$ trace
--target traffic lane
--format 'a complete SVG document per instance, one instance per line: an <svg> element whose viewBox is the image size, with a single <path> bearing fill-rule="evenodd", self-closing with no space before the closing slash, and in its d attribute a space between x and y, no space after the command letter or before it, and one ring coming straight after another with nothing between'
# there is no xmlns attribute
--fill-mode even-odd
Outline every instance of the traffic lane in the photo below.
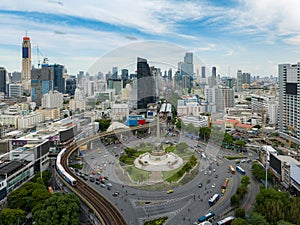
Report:
<svg viewBox="0 0 300 225"><path fill-rule="evenodd" d="M136 211L135 210L131 203L129 194L124 193L119 191L119 189L114 188L114 184L109 191L107 188L102 188L101 186L96 184L95 182L90 182L90 181L87 183L99 192L106 198L117 208L118 208L121 213L129 225L129 221L130 221L134 224L138 224L138 218L136 213L132 213ZM120 192L118 196L114 196L112 195L116 192ZM135 221L134 223L132 222Z"/></svg>

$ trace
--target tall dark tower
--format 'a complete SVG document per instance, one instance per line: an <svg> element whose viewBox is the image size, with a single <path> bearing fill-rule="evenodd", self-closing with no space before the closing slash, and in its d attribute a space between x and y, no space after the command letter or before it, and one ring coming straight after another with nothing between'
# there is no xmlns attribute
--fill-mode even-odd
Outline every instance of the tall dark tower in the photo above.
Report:
<svg viewBox="0 0 300 225"><path fill-rule="evenodd" d="M7 94L6 85L6 80L7 72L5 68L4 67L0 67L0 92L4 93L5 95Z"/></svg>
<svg viewBox="0 0 300 225"><path fill-rule="evenodd" d="M212 69L212 74L211 74L214 79L216 79L216 67L213 66Z"/></svg>
<svg viewBox="0 0 300 225"><path fill-rule="evenodd" d="M156 102L156 92L155 87L156 89L156 83L154 78L150 71L150 69L146 59L141 58L137 58L137 109L147 109L147 104Z"/></svg>
<svg viewBox="0 0 300 225"><path fill-rule="evenodd" d="M22 50L22 66L21 79L23 88L25 92L31 92L31 47L30 38L28 37L23 37Z"/></svg>
<svg viewBox="0 0 300 225"><path fill-rule="evenodd" d="M61 93L65 93L65 78L63 76L64 70L64 66L59 64L54 64L49 66L52 67L54 72L54 90L56 90L60 92Z"/></svg>

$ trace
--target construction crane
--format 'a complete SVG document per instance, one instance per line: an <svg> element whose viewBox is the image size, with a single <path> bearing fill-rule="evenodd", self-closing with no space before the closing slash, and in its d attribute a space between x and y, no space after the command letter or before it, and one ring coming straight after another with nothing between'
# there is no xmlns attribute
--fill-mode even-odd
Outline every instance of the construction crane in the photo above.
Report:
<svg viewBox="0 0 300 225"><path fill-rule="evenodd" d="M40 64L41 66L39 57L40 55L43 59L43 64L48 64L49 60L48 58L43 56L43 55L39 49L39 48L38 44L37 46L35 46L37 54L38 64L38 68L40 68Z"/></svg>
<svg viewBox="0 0 300 225"><path fill-rule="evenodd" d="M289 132L288 147L291 148L292 144L292 130L294 133L296 129L294 124L292 125L290 125L285 111L284 112L282 104L280 101L280 105L281 111L284 116L285 122L286 122L286 126Z"/></svg>

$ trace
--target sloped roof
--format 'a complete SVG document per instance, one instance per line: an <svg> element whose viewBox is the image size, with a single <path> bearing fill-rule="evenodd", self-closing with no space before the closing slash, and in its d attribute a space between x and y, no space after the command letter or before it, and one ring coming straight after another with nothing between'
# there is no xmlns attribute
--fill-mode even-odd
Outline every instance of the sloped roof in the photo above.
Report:
<svg viewBox="0 0 300 225"><path fill-rule="evenodd" d="M129 127L119 122L112 122L112 124L108 127L107 132L110 132L117 129L125 129L129 128Z"/></svg>

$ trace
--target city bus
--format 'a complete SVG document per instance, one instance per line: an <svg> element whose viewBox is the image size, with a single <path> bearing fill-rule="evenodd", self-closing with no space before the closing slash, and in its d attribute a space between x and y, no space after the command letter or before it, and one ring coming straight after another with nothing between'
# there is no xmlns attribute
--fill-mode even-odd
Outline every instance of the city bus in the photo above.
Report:
<svg viewBox="0 0 300 225"><path fill-rule="evenodd" d="M208 220L214 217L215 215L215 214L213 211L207 214L202 216L203 217L198 218L199 223L200 222L203 222Z"/></svg>
<svg viewBox="0 0 300 225"><path fill-rule="evenodd" d="M229 178L226 178L222 186L221 187L222 191L221 191L223 195L225 193L229 180Z"/></svg>
<svg viewBox="0 0 300 225"><path fill-rule="evenodd" d="M236 217L230 216L228 217L227 217L216 223L218 225L230 225L233 221L235 218Z"/></svg>
<svg viewBox="0 0 300 225"><path fill-rule="evenodd" d="M229 165L229 169L232 174L235 174L236 172L236 171L232 165Z"/></svg>
<svg viewBox="0 0 300 225"><path fill-rule="evenodd" d="M209 201L209 205L212 206L219 200L220 196L219 194L215 194L207 201Z"/></svg>
<svg viewBox="0 0 300 225"><path fill-rule="evenodd" d="M240 167L241 166L236 166L236 170L243 175L247 174L246 173L245 170Z"/></svg>

